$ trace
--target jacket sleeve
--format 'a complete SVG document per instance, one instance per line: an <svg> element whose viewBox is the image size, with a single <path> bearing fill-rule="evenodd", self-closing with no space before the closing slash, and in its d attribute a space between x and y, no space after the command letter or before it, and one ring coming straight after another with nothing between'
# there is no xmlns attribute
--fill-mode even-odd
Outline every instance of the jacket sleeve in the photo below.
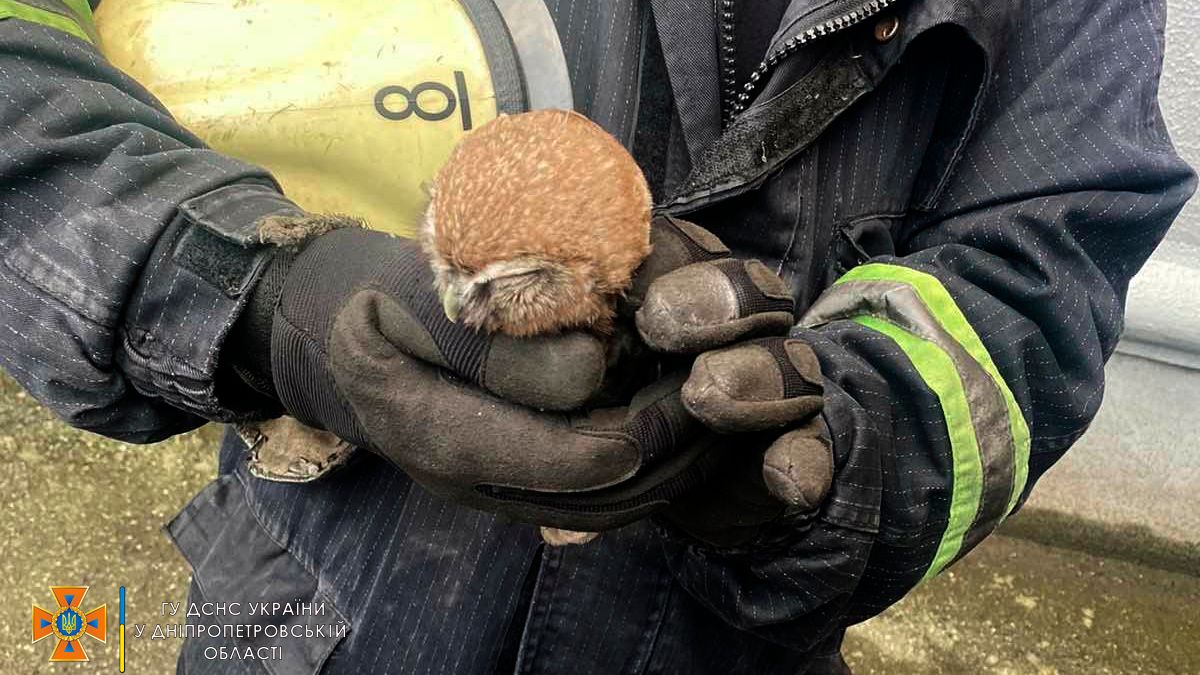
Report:
<svg viewBox="0 0 1200 675"><path fill-rule="evenodd" d="M125 440L147 443L198 426L206 419L236 419L256 411L224 407L217 397L217 353L264 261L244 229L261 214L294 210L264 171L213 152L177 124L145 90L108 64L95 48L90 6L83 0L0 0L0 259L0 366L71 425Z"/></svg>
<svg viewBox="0 0 1200 675"><path fill-rule="evenodd" d="M1071 30L1047 31L1036 12L1052 12L1049 2L1037 2L988 80L975 128L934 210L908 219L895 234L898 255L865 261L820 295L793 333L814 345L827 380L825 420L833 443L837 476L829 499L816 521L795 523L776 549L719 553L670 544L669 558L683 584L731 623L791 646L812 650L843 626L873 616L968 552L1018 508L1039 476L1084 432L1102 401L1104 364L1118 342L1128 281L1149 256L1194 188L1194 177L1170 145L1156 102L1161 61L1163 6L1109 2L1099 12L1071 18Z"/></svg>

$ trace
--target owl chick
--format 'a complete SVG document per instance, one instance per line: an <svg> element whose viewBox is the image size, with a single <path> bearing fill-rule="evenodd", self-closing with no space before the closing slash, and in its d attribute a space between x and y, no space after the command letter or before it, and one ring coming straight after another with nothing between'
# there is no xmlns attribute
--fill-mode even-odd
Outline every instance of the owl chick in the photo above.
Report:
<svg viewBox="0 0 1200 675"><path fill-rule="evenodd" d="M447 317L477 329L522 337L578 328L607 333L611 330L617 298L629 287L634 272L650 251L651 196L643 174L631 155L609 134L581 114L555 110L499 117L464 137L434 179L425 223L424 242ZM551 545L583 544L597 535L542 527L542 538Z"/></svg>
<svg viewBox="0 0 1200 675"><path fill-rule="evenodd" d="M590 329L604 334L611 330L616 300L629 287L634 272L650 251L651 194L639 166L615 138L582 115L570 111L549 110L499 117L465 136L435 177L425 221L424 240L447 317L474 328L524 337L570 329Z"/></svg>

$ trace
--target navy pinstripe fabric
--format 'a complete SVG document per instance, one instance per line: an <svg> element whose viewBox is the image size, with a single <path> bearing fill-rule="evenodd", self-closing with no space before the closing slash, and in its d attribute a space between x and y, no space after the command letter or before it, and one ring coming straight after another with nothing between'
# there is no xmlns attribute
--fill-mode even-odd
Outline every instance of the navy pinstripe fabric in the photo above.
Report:
<svg viewBox="0 0 1200 675"><path fill-rule="evenodd" d="M787 161L751 189L738 184L687 213L741 254L760 259L791 282L801 312L845 270L871 259L927 271L941 281L978 334L1013 393L1032 431L1031 484L1083 431L1103 396L1103 364L1119 336L1125 288L1193 189L1194 177L1170 147L1156 104L1164 8L1159 2L1036 0L1012 5L981 0L906 0L896 5L902 31L886 44L875 41L869 23L803 49L774 68L752 110L770 116L835 47L852 55L866 94L840 107L810 146L756 148ZM326 673L587 672L802 673L814 657L834 650L844 626L888 606L920 581L947 523L953 466L945 421L938 400L892 339L849 321L796 332L813 344L827 377L826 413L839 471L829 501L816 520L780 523L771 546L752 551L713 551L642 522L581 548L546 550L532 530L436 500L384 462L365 455L326 480L305 486L267 484L243 474L242 447L231 438L223 452L221 485L232 498L219 508L201 500L172 527L207 534L184 548L193 563L222 555L219 533L236 525L262 529L248 555L291 556L299 583L252 584L198 564L196 593L211 601L277 600L297 588L318 588L354 625L325 666ZM140 88L108 69L82 41L10 19L0 22L0 312L0 365L73 425L143 441L191 428L201 416L235 416L216 395L216 355L242 300L215 290L173 263L170 244L183 224L172 224L179 202L223 184L270 181L261 171L211 153L171 121ZM633 137L642 37L654 20L675 99L665 174L679 175L698 157L722 150L715 73L703 68L717 54L711 9L631 0L548 0L563 39L580 107L629 143ZM185 672L235 672L202 659L203 640L185 648ZM794 1L786 12L798 31L816 3Z"/></svg>
<svg viewBox="0 0 1200 675"><path fill-rule="evenodd" d="M576 109L596 122L626 144L631 145L636 116L643 33L648 14L646 4L635 0L547 0L546 4L559 31L573 84Z"/></svg>
<svg viewBox="0 0 1200 675"><path fill-rule="evenodd" d="M231 182L272 181L263 171L204 149L199 141L179 128L144 90L115 71L81 41L48 28L13 20L0 22L0 218L5 225L0 235L2 303L7 336L0 344L0 364L63 418L77 426L134 441L156 440L198 426L203 420L168 403L216 414L212 380L219 340L232 322L238 301L195 281L177 267L146 265L169 238L161 236L180 202ZM154 189L141 189L150 180Z"/></svg>

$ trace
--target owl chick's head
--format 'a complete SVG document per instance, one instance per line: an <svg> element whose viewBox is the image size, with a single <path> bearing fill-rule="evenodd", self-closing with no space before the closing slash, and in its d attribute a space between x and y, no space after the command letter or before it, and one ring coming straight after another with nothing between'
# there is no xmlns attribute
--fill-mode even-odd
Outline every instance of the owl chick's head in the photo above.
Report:
<svg viewBox="0 0 1200 675"><path fill-rule="evenodd" d="M610 328L616 298L628 287L634 271L649 252L650 195L644 177L631 156L612 136L582 116L568 111L542 111L498 118L465 136L434 179L424 230L424 241L447 316L472 327L521 337L571 328L589 328L603 332Z"/></svg>
<svg viewBox="0 0 1200 675"><path fill-rule="evenodd" d="M448 318L474 328L521 337L549 333L569 327L591 327L606 332L611 321L611 303L608 297L597 293L592 277L594 271L582 264L530 256L493 262L480 269L435 264L435 286L441 296L444 312Z"/></svg>

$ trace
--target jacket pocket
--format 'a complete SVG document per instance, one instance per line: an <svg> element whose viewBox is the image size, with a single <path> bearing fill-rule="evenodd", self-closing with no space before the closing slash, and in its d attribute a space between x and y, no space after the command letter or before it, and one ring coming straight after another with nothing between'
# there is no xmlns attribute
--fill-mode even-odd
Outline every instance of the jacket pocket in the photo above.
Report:
<svg viewBox="0 0 1200 675"><path fill-rule="evenodd" d="M312 675L319 671L335 647L351 629L350 623L325 592L319 589L317 578L261 527L245 499L244 488L235 475L225 474L206 487L165 527L168 535L193 569L193 580L211 606L223 603L227 611L223 613L201 611L195 631L205 630L211 638L215 631L232 640L240 650L250 650L271 675Z"/></svg>
<svg viewBox="0 0 1200 675"><path fill-rule="evenodd" d="M848 271L876 257L896 255L896 248L893 236L893 227L905 216L902 214L886 214L861 217L840 226L836 230L833 246L833 262L830 266L825 286L830 285Z"/></svg>

